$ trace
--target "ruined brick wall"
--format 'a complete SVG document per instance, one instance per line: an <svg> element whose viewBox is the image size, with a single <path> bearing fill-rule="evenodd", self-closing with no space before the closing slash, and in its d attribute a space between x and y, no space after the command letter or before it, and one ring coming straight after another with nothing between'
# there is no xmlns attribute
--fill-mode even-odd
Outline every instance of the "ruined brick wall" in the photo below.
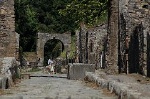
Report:
<svg viewBox="0 0 150 99"><path fill-rule="evenodd" d="M97 65L96 66L96 70L97 69L101 67L99 66L103 64L100 64L102 60L101 59L102 52L104 52L104 50L103 46L104 40L106 36L107 32L107 25L105 24L99 24L101 25L88 29L89 36L88 34L88 63L93 64Z"/></svg>
<svg viewBox="0 0 150 99"><path fill-rule="evenodd" d="M18 38L15 32L15 22L14 7L14 1L12 0L0 0L0 56L1 58L6 57L15 57L16 55L16 49L18 49L17 39L15 38Z"/></svg>
<svg viewBox="0 0 150 99"><path fill-rule="evenodd" d="M103 49L103 39L106 35L107 33L107 29L105 24L102 24L98 26L90 28L88 28L84 25L82 24L79 31L78 29L76 32L77 43L76 41L77 51L77 61L75 62L84 63L94 64L97 66L95 67L100 67L100 56Z"/></svg>
<svg viewBox="0 0 150 99"><path fill-rule="evenodd" d="M71 40L71 33L69 32L67 33L60 34L54 33L38 33L37 48L36 52L37 56L37 59L40 60L39 64L37 65L42 66L43 66L44 58L44 47L47 41L48 42L50 40L56 39L61 41L59 42L62 42L63 48L61 49L68 51L69 48L70 50Z"/></svg>
<svg viewBox="0 0 150 99"><path fill-rule="evenodd" d="M102 44L97 42L103 42L103 48L105 52L104 55L106 62L105 64L107 68L107 73L139 73L143 75L150 75L150 61L148 61L150 57L150 38L149 34L150 28L150 10L149 12L150 6L149 8L150 3L145 0L109 0L108 26L107 37L108 38L98 36L99 33L101 33L97 27L89 29L88 29L84 26L83 25L76 35L77 37L77 53L79 61L80 62L85 63L93 63L97 65L99 65L101 46ZM88 62L87 61L88 58Z"/></svg>
<svg viewBox="0 0 150 99"><path fill-rule="evenodd" d="M0 74L6 76L6 77L8 80L8 82L3 81L3 83L9 83L8 87L11 86L18 73L17 66L19 65L17 61L16 63L16 58L18 58L19 44L19 36L16 32L15 34L15 23L14 6L14 1L12 0L0 0Z"/></svg>
<svg viewBox="0 0 150 99"><path fill-rule="evenodd" d="M133 73L139 73L143 75L146 75L147 71L147 53L148 49L147 44L147 34L149 33L150 27L150 21L149 4L143 0L120 0L119 3L119 36L118 34L119 43L118 52L119 56L118 60L120 61L119 66L119 68L120 72Z"/></svg>
<svg viewBox="0 0 150 99"><path fill-rule="evenodd" d="M82 63L87 63L87 39L88 39L87 35L88 31L87 33L87 29L85 25L85 24L82 23L80 26L80 29L76 31L76 35L77 41L76 40L77 54L77 62Z"/></svg>
<svg viewBox="0 0 150 99"><path fill-rule="evenodd" d="M0 0L0 74L5 75L7 75L8 79L10 79L10 80L14 78L15 74L12 73L17 73L16 71L16 67L20 64L17 62L16 63L18 64L14 65L12 62L12 60L15 61L17 59L19 59L19 33L18 35L15 31L15 23L14 6L14 1L12 0ZM9 70L11 73L9 74L8 75Z"/></svg>

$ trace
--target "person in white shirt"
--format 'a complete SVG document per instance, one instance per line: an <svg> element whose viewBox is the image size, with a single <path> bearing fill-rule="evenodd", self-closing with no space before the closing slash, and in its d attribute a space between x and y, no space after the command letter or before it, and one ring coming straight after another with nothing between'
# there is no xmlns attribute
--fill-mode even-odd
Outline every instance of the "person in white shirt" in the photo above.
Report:
<svg viewBox="0 0 150 99"><path fill-rule="evenodd" d="M48 59L48 65L52 65L53 61L50 59Z"/></svg>
<svg viewBox="0 0 150 99"><path fill-rule="evenodd" d="M48 59L48 64L50 68L50 73L51 71L54 75L54 66L51 64L55 63L50 59Z"/></svg>

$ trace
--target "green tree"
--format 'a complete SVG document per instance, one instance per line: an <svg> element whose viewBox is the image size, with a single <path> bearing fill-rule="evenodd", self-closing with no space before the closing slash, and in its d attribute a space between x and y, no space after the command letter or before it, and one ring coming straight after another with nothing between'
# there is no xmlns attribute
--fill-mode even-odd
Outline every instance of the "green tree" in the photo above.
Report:
<svg viewBox="0 0 150 99"><path fill-rule="evenodd" d="M100 19L101 21L101 19L103 15L107 15L107 4L108 0L74 0L69 4L67 5L65 9L61 9L60 12L63 15L67 17L67 16L71 16L72 19L75 23L80 24L82 22L83 22L90 25L97 23Z"/></svg>
<svg viewBox="0 0 150 99"><path fill-rule="evenodd" d="M20 44L22 47L24 52L25 51L30 51L35 50L35 43L36 37L36 33L38 29L37 28L38 22L36 18L36 14L37 14L34 10L34 9L30 4L29 0L15 0L15 15L16 15L15 19L16 25L15 23L16 27L16 33L17 31L20 35Z"/></svg>
<svg viewBox="0 0 150 99"><path fill-rule="evenodd" d="M36 47L36 36L37 32L41 32L58 33L63 33L68 31L73 32L79 26L80 22L83 22L87 24L94 24L99 22L99 20L105 19L106 12L107 12L106 8L107 4L107 0L15 0L15 5L16 25L16 32L20 34L20 44L23 49L23 51L35 51Z"/></svg>

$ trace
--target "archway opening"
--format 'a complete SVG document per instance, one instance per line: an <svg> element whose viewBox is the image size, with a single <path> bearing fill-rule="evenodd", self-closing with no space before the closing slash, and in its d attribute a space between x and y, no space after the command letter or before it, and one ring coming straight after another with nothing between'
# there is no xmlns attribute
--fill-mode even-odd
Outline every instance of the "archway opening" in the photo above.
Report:
<svg viewBox="0 0 150 99"><path fill-rule="evenodd" d="M64 49L64 44L59 40L54 38L52 39L47 41L44 46L44 66L48 65L47 61L49 60L47 59L51 59L54 60L61 55L61 51L62 53Z"/></svg>
<svg viewBox="0 0 150 99"><path fill-rule="evenodd" d="M136 26L134 30L132 35L131 36L130 42L129 47L130 45L129 50L129 73L138 73L142 75L144 74L144 41L143 37L144 39L143 26L142 24L138 24L140 25Z"/></svg>

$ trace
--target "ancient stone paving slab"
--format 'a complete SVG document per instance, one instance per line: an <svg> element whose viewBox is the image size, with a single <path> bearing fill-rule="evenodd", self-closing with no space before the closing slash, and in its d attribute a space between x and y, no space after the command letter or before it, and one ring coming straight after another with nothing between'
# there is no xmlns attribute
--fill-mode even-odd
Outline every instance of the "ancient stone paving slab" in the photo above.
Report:
<svg viewBox="0 0 150 99"><path fill-rule="evenodd" d="M106 94L104 95L102 90L98 89L94 89L91 87L85 86L85 85L82 81L70 80L69 80L65 78L59 78L55 76L50 76L52 77L31 77L31 79L26 79L22 81L19 85L15 85L17 86L15 87L7 90L4 92L8 94L1 96L0 95L0 99L117 99L117 97L112 95L113 96L107 96Z"/></svg>

